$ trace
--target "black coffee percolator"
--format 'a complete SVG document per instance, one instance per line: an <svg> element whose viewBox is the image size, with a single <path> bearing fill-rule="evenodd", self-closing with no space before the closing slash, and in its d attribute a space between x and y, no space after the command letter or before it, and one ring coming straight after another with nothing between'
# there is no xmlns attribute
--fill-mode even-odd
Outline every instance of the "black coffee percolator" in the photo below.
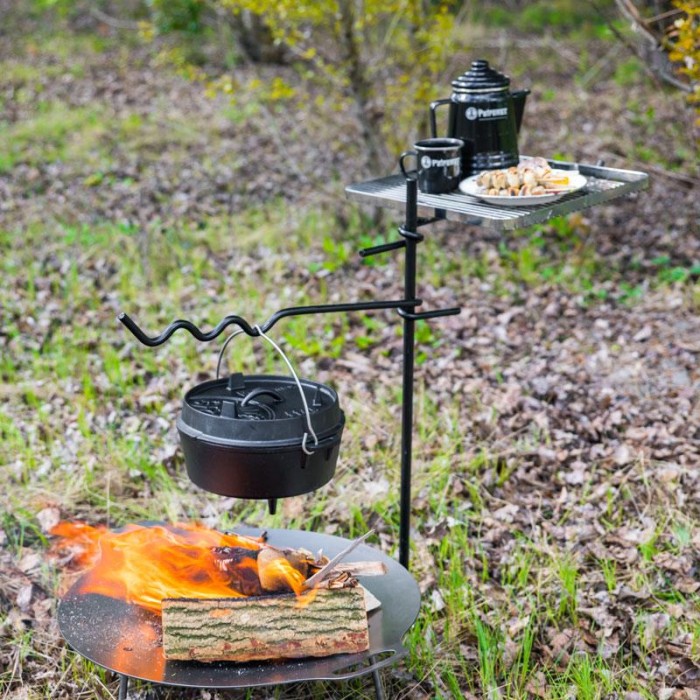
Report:
<svg viewBox="0 0 700 700"><path fill-rule="evenodd" d="M463 152L463 175L467 175L484 170L506 168L519 164L517 138L529 89L510 92L510 78L489 67L487 60L475 60L468 71L452 82L453 91L450 98L433 101L430 106L431 136L437 137L436 111L440 105L450 104L447 136L465 141Z"/></svg>

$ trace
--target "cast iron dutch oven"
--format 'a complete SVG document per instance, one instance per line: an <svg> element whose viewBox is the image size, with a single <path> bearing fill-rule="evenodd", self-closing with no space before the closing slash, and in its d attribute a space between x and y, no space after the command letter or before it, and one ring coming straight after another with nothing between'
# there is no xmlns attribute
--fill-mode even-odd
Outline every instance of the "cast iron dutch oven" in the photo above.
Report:
<svg viewBox="0 0 700 700"><path fill-rule="evenodd" d="M189 478L197 485L213 493L243 498L268 499L274 513L274 499L310 492L326 484L334 474L345 418L336 393L331 387L308 380L272 375L246 375L235 373L226 378L203 382L186 393L177 423Z"/></svg>

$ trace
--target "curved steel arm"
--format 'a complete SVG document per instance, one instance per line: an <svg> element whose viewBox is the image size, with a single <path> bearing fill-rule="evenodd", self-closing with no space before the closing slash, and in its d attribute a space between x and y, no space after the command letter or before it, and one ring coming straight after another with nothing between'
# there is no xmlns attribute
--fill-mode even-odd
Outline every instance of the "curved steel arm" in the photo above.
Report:
<svg viewBox="0 0 700 700"><path fill-rule="evenodd" d="M143 344L150 347L158 346L164 343L172 336L174 332L181 328L186 330L198 340L205 342L213 340L231 325L237 325L249 335L253 336L258 335L257 331L251 327L245 319L235 315L226 316L215 328L208 332L204 332L191 322L187 320L179 319L170 324L160 335L149 337L125 312L118 314L118 320L125 325L132 334Z"/></svg>
<svg viewBox="0 0 700 700"><path fill-rule="evenodd" d="M150 347L158 346L164 343L179 329L186 330L199 341L208 342L216 338L228 327L232 325L237 325L247 334L254 337L260 334L257 326L252 326L242 317L235 315L228 315L221 320L214 329L207 332L201 330L190 321L180 319L173 322L160 334L156 336L148 336L125 312L118 314L118 320L143 344ZM313 314L390 309L414 309L423 302L419 299L411 300L397 300L291 307L278 311L259 327L263 332L267 332L280 320L287 317Z"/></svg>

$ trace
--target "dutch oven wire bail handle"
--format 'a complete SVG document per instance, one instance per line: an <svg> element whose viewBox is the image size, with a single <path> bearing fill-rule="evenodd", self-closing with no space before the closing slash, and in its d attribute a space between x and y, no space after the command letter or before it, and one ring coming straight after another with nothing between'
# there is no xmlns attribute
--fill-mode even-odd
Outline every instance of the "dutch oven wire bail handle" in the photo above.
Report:
<svg viewBox="0 0 700 700"><path fill-rule="evenodd" d="M269 343L274 348L284 361L288 368L296 384L299 391L304 409L308 431L304 433L301 446L304 453L309 456L314 452L307 447L307 441L310 434L314 441L314 445L318 447L319 441L312 425L310 412L303 388L296 372L290 360L278 344L263 332L262 328L256 324L253 327L261 337ZM241 327L229 335L225 341L219 353L215 378L219 380L223 356L228 345L235 337L245 332Z"/></svg>

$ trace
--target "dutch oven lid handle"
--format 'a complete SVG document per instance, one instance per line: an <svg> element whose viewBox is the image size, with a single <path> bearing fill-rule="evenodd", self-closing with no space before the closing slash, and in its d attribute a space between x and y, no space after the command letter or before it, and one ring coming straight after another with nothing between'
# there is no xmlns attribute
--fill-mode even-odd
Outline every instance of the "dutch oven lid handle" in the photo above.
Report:
<svg viewBox="0 0 700 700"><path fill-rule="evenodd" d="M314 445L318 446L319 442L318 438L312 426L310 413L306 397L299 379L290 361L287 357L282 349L270 338L265 334L259 325L252 326L264 340L265 339L280 355L286 364L299 390L305 414L308 431L304 433L301 446L304 453L311 456L313 453L307 446L307 441L310 434L314 441ZM221 363L226 348L230 341L245 331L242 329L238 329L231 334L226 340L219 354L217 365L216 379L220 376ZM274 393L263 389L253 390L243 401L247 401L252 398L256 391L270 393ZM277 398L282 398L277 395Z"/></svg>
<svg viewBox="0 0 700 700"><path fill-rule="evenodd" d="M283 401L282 396L278 393L270 389L263 387L257 387L249 392L242 400L240 405L244 406L248 403L253 399L261 395L267 395L273 398L274 403L278 403Z"/></svg>

